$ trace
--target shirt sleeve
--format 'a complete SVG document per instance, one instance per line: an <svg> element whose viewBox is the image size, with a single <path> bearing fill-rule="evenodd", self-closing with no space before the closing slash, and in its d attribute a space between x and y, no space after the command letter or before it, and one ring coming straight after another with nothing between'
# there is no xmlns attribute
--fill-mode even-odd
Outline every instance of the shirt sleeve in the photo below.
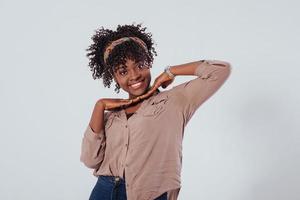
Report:
<svg viewBox="0 0 300 200"><path fill-rule="evenodd" d="M97 169L99 168L104 158L106 142L105 131L103 128L100 132L101 133L95 133L92 129L89 124L88 124L84 132L82 140L81 149L80 161L84 163L88 168ZM104 123L106 123L107 119L108 112L104 112Z"/></svg>
<svg viewBox="0 0 300 200"><path fill-rule="evenodd" d="M184 126L186 126L188 122L191 118L194 113L200 106L202 104L218 90L228 78L231 72L231 64L227 62L223 61L215 60L203 60L197 67L194 74L198 77L194 79L186 82L185 82L174 87L170 89L171 94L175 100L175 107L182 113L184 120Z"/></svg>

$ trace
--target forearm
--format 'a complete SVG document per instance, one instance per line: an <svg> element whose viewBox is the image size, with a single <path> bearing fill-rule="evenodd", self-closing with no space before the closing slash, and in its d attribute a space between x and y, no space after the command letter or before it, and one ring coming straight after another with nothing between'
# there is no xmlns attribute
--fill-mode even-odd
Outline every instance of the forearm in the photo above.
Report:
<svg viewBox="0 0 300 200"><path fill-rule="evenodd" d="M177 65L175 65L171 66L170 71L170 72L176 76L179 75L197 75L196 71L197 69L203 67L204 69L204 65L201 65L206 61L204 60L199 60L197 61L191 62L183 64ZM216 65L221 66L225 68L229 68L230 66L230 64L228 62L216 60L213 60L215 66Z"/></svg>
<svg viewBox="0 0 300 200"><path fill-rule="evenodd" d="M215 60L206 60L202 62L198 61L181 65L171 66L170 71L176 75L195 75L198 77L180 84L174 87L170 91L170 96L174 97L174 105L177 109L183 113L185 125L186 125L192 116L195 111L221 87L229 76L231 72L231 64L227 62L223 61Z"/></svg>
<svg viewBox="0 0 300 200"><path fill-rule="evenodd" d="M103 125L104 123L103 121L105 113L104 112L103 106L97 102L95 105L90 122L86 129L84 133L84 136L82 140L81 152L80 159L87 167L95 169L99 167L100 166L102 162L104 157L106 140L105 138Z"/></svg>
<svg viewBox="0 0 300 200"><path fill-rule="evenodd" d="M100 131L104 129L104 108L103 104L99 101L95 104L89 124L94 133L100 133Z"/></svg>

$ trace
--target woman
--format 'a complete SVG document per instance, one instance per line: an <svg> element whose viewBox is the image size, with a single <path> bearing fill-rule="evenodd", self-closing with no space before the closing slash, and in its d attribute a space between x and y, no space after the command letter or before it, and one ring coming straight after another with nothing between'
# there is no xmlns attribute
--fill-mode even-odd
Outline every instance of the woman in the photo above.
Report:
<svg viewBox="0 0 300 200"><path fill-rule="evenodd" d="M182 144L185 127L199 106L203 103L218 90L228 77L232 69L228 62L215 60L201 60L178 65L168 66L155 80L152 86L150 86L153 57L156 53L153 44L151 34L145 32L146 28L142 28L141 24L133 25L118 25L116 32L102 27L92 36L93 43L88 49L89 65L93 73L93 78L103 78L104 87L109 87L113 79L116 84L115 90L118 94L120 87L128 94L128 99L112 98L101 98L95 104L91 119L83 135L80 160L88 167L94 169L93 174L99 178L90 196L90 200L122 200L126 199L133 200L177 200L181 186ZM160 91L159 87L165 88L174 81L175 76L195 74L196 78L178 85L168 90Z"/></svg>

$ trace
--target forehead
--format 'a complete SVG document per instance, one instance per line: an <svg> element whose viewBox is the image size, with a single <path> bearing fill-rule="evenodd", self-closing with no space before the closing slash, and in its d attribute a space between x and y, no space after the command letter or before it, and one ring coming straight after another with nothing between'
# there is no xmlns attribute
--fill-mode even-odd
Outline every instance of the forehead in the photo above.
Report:
<svg viewBox="0 0 300 200"><path fill-rule="evenodd" d="M123 67L128 68L132 68L138 64L140 62L133 61L135 60L128 59L127 58L124 66L124 64L120 64L115 67L115 70L117 70L121 68L125 68Z"/></svg>
<svg viewBox="0 0 300 200"><path fill-rule="evenodd" d="M125 65L128 66L132 66L136 64L137 64L137 62L133 60L129 59L126 59L126 61Z"/></svg>

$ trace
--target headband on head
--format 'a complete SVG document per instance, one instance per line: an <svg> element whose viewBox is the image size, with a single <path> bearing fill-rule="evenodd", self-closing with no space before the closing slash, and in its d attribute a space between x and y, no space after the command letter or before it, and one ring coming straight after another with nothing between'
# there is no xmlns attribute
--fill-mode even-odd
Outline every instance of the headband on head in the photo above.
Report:
<svg viewBox="0 0 300 200"><path fill-rule="evenodd" d="M141 39L137 37L125 37L118 39L114 41L105 49L104 56L104 61L106 64L106 61L110 53L115 46L120 44L131 39L138 43L139 44L144 48L147 53L148 50L146 44Z"/></svg>

